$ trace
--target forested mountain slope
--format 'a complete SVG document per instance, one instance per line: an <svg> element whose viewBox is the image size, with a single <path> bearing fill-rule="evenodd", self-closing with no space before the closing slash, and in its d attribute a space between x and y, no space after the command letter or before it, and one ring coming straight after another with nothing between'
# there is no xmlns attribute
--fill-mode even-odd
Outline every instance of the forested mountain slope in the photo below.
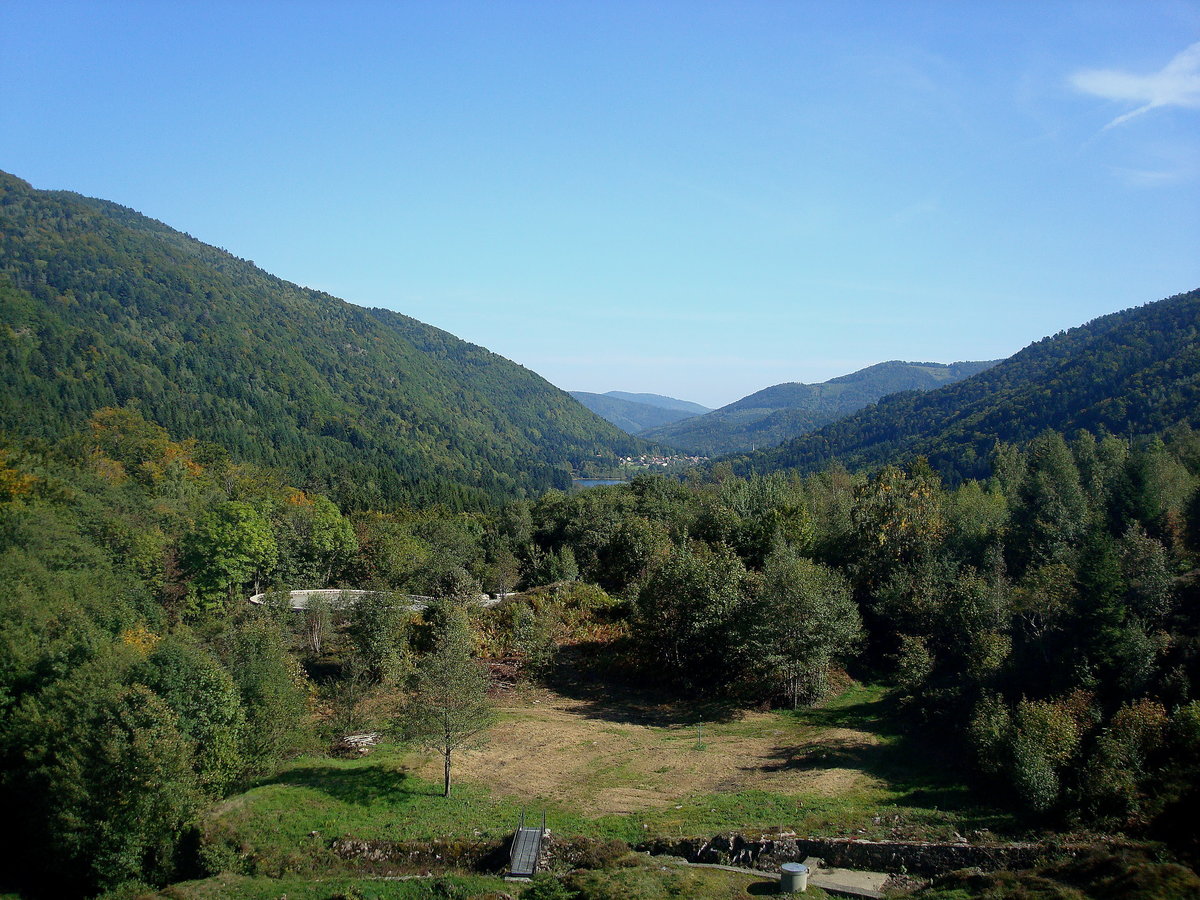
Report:
<svg viewBox="0 0 1200 900"><path fill-rule="evenodd" d="M239 458L275 467L301 485L330 493L346 506L383 506L402 499L472 506L496 497L527 495L569 484L570 475L645 446L596 416L530 370L431 326L390 311L357 307L334 297L281 280L234 256L116 204L64 192L39 191L9 174L0 174L0 427L27 436L59 438L78 429L100 407L130 404L172 431L219 443Z"/></svg>
<svg viewBox="0 0 1200 900"><path fill-rule="evenodd" d="M648 394L623 394L619 391L600 394L572 390L571 396L593 412L630 434L637 434L647 429L675 422L707 412L706 408L684 401ZM648 399L629 399L635 397Z"/></svg>
<svg viewBox="0 0 1200 900"><path fill-rule="evenodd" d="M642 392L630 392L614 390L606 392L604 396L612 397L632 402L684 412L693 415L700 415L712 411L708 408L697 403L657 394Z"/></svg>
<svg viewBox="0 0 1200 900"><path fill-rule="evenodd" d="M969 379L926 393L909 392L886 397L876 405L774 449L734 457L734 470L764 472L787 468L812 471L837 458L850 467L866 467L920 454L927 456L934 468L953 478L986 476L989 455L996 441L1026 441L1047 428L1069 433L1080 428L1128 436L1152 433L1178 423L1200 424L1200 289L1180 295L1113 314L1036 342L1008 359Z"/></svg>
<svg viewBox="0 0 1200 900"><path fill-rule="evenodd" d="M889 394L903 391L932 389L973 375L991 366L994 362L960 362L949 364L888 361L818 384L787 383L771 386L703 416L646 431L644 437L691 452L707 455L720 455L776 445L848 415Z"/></svg>

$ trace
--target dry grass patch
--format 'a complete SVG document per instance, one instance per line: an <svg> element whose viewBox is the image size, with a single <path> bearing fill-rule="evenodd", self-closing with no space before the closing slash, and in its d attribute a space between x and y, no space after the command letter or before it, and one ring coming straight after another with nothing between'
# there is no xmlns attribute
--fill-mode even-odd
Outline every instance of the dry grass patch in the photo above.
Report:
<svg viewBox="0 0 1200 900"><path fill-rule="evenodd" d="M671 804L688 795L758 790L788 795L826 796L876 787L879 781L853 763L865 750L881 742L876 734L851 728L807 726L790 716L747 710L723 722L703 723L701 749L697 749L697 728L690 724L670 724L665 708L627 698L598 710L596 700L567 697L543 688L505 695L499 724L492 729L486 749L462 753L455 762L456 778L483 785L497 796L549 798L589 816L632 812ZM440 761L427 756L416 769L423 778L436 779Z"/></svg>

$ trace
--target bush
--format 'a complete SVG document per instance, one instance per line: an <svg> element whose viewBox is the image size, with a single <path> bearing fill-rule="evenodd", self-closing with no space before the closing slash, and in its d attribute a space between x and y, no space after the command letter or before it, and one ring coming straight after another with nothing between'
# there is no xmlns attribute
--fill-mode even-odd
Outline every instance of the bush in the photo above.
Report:
<svg viewBox="0 0 1200 900"><path fill-rule="evenodd" d="M1159 704L1149 700L1142 700L1121 708L1113 717L1108 727L1098 740L1085 772L1082 792L1089 812L1102 819L1109 819L1126 826L1143 825L1159 811L1149 800L1156 781L1153 763L1164 747L1168 731L1167 711Z"/></svg>
<svg viewBox="0 0 1200 900"><path fill-rule="evenodd" d="M1042 749L1026 735L1018 735L1012 745L1012 781L1021 804L1034 813L1045 813L1055 805L1058 799L1060 785L1058 775Z"/></svg>
<svg viewBox="0 0 1200 900"><path fill-rule="evenodd" d="M145 900L159 896L158 890L142 881L134 880L125 882L100 895L96 900Z"/></svg>
<svg viewBox="0 0 1200 900"><path fill-rule="evenodd" d="M689 873L674 871L662 871L641 866L616 870L593 870L574 872L564 878L565 887L573 892L567 896L581 900L654 900L692 896L695 885Z"/></svg>
<svg viewBox="0 0 1200 900"><path fill-rule="evenodd" d="M300 751L309 744L308 719L308 694L311 687L302 670L289 653L277 628L265 617L258 617L240 625L230 636L226 649L226 664L240 693L246 715L242 751L250 774L268 774L284 759Z"/></svg>
<svg viewBox="0 0 1200 900"><path fill-rule="evenodd" d="M1007 872L981 873L977 871L959 871L940 876L927 891L921 892L920 896L929 900L968 900L972 898L986 898L990 900L1088 900L1087 895L1072 887L1031 872Z"/></svg>
<svg viewBox="0 0 1200 900"><path fill-rule="evenodd" d="M585 838L576 838L571 840L564 850L564 855L574 868L592 870L613 868L619 860L629 854L629 846L623 842L615 839L604 841Z"/></svg>
<svg viewBox="0 0 1200 900"><path fill-rule="evenodd" d="M577 893L565 886L557 877L545 873L538 873L533 878L531 882L520 894L521 900L575 900Z"/></svg>
<svg viewBox="0 0 1200 900"><path fill-rule="evenodd" d="M1190 870L1177 864L1157 862L1134 853L1103 854L1096 853L1040 869L1041 874L1078 887L1097 900L1188 900L1200 896L1200 877Z"/></svg>
<svg viewBox="0 0 1200 900"><path fill-rule="evenodd" d="M246 861L239 849L234 833L224 823L208 822L201 837L196 854L199 867L204 875L213 876L223 873L250 874Z"/></svg>
<svg viewBox="0 0 1200 900"><path fill-rule="evenodd" d="M979 770L989 777L999 776L1007 764L1011 725L1011 716L1002 698L998 694L980 700L967 727L967 740L974 753Z"/></svg>

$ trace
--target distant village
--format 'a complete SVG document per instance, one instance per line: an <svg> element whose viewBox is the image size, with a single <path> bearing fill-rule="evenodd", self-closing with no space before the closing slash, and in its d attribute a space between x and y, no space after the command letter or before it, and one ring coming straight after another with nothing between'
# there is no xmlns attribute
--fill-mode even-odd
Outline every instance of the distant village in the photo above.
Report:
<svg viewBox="0 0 1200 900"><path fill-rule="evenodd" d="M643 468L662 467L683 467L700 464L708 461L708 457L700 456L672 455L668 456L660 455L643 455L635 457L620 457L619 462L622 467L639 467Z"/></svg>

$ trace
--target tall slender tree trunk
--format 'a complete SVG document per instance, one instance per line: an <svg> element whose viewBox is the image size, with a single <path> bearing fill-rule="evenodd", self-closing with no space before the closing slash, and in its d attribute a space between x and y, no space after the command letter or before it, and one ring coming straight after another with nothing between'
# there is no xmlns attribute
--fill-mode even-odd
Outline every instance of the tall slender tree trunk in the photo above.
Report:
<svg viewBox="0 0 1200 900"><path fill-rule="evenodd" d="M448 750L444 755L444 792L443 796L447 798L451 796L451 754Z"/></svg>

